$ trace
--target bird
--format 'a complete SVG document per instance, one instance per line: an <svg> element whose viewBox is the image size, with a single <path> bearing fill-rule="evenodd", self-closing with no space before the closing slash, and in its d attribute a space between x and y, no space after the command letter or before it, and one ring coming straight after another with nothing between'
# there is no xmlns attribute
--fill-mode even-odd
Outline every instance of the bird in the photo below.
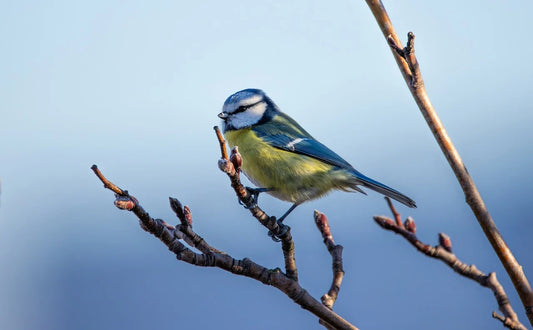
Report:
<svg viewBox="0 0 533 330"><path fill-rule="evenodd" d="M230 147L237 146L242 158L242 171L257 188L248 188L257 203L259 193L265 192L281 200L291 202L292 206L277 220L279 225L300 204L321 197L334 190L365 193L360 187L368 188L400 202L411 208L417 207L415 201L400 192L366 176L357 170L345 160L326 146L314 138L292 118L280 110L276 104L262 90L250 88L236 92L227 98L218 117L222 119L222 132Z"/></svg>

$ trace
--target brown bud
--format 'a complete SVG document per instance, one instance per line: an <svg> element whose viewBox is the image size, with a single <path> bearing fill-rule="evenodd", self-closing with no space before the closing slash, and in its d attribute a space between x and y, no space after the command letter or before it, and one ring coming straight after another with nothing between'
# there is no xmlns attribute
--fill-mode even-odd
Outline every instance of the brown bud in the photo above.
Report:
<svg viewBox="0 0 533 330"><path fill-rule="evenodd" d="M171 197L169 197L169 200L171 208L181 220L182 217L184 217L183 207L181 203L178 199Z"/></svg>
<svg viewBox="0 0 533 330"><path fill-rule="evenodd" d="M184 206L184 213L185 219L190 227L191 225L192 227L192 214L189 207L188 206Z"/></svg>
<svg viewBox="0 0 533 330"><path fill-rule="evenodd" d="M333 240L333 238L330 229L329 222L325 214L322 213L316 210L314 210L314 217L315 223L318 229L321 233L323 238L326 240L326 239Z"/></svg>
<svg viewBox="0 0 533 330"><path fill-rule="evenodd" d="M123 196L116 194L115 195L116 199L115 199L114 203L117 208L130 211L135 207L138 202L134 197L130 196Z"/></svg>
<svg viewBox="0 0 533 330"><path fill-rule="evenodd" d="M224 172L228 174L230 174L234 172L234 164L227 160L222 158L223 159L219 159L218 164L219 169Z"/></svg>
<svg viewBox="0 0 533 330"><path fill-rule="evenodd" d="M452 245L451 240L449 236L443 233L439 233L439 245L449 252L451 253L452 251Z"/></svg>
<svg viewBox="0 0 533 330"><path fill-rule="evenodd" d="M240 172L242 164L242 157L238 150L238 146L234 146L231 151L230 160L234 166L237 172Z"/></svg>
<svg viewBox="0 0 533 330"><path fill-rule="evenodd" d="M405 220L404 225L405 229L414 234L416 233L416 225L414 221L411 217L409 217Z"/></svg>
<svg viewBox="0 0 533 330"><path fill-rule="evenodd" d="M374 216L373 218L376 223L381 227L386 229L390 229L394 227L397 227L397 225L395 221L385 216Z"/></svg>

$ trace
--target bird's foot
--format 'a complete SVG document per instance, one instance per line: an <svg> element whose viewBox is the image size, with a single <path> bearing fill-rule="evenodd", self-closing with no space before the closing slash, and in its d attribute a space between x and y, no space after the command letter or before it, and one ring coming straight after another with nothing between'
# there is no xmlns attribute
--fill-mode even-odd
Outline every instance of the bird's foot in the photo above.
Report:
<svg viewBox="0 0 533 330"><path fill-rule="evenodd" d="M243 205L245 209L249 209L257 205L258 199L260 193L269 191L271 189L265 188L257 188L245 187L251 196L252 201L251 202L249 206L247 206L240 200L239 199L239 204Z"/></svg>
<svg viewBox="0 0 533 330"><path fill-rule="evenodd" d="M279 242L283 239L280 238L287 233L287 231L291 228L288 226L283 224L282 221L278 220L277 223L280 229L279 234L275 234L271 231L268 232L268 236L275 242Z"/></svg>

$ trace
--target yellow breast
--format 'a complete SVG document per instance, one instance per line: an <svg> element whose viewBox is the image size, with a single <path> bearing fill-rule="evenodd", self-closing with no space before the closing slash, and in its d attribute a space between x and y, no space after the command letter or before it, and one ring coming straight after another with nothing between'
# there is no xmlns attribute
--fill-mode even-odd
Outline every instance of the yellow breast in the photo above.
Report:
<svg viewBox="0 0 533 330"><path fill-rule="evenodd" d="M243 159L242 168L248 178L259 187L273 189L269 193L280 199L296 203L302 202L322 196L334 188L342 189L346 181L346 173L330 165L311 157L282 150L271 146L256 136L251 128L239 129L241 130L228 131L224 134L231 147L238 146Z"/></svg>

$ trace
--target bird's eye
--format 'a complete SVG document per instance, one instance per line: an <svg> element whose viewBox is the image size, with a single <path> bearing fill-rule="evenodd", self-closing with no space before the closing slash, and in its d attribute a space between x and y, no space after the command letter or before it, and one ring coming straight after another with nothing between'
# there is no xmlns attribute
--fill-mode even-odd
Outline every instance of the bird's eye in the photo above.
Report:
<svg viewBox="0 0 533 330"><path fill-rule="evenodd" d="M252 104L244 105L239 106L232 114L234 114L238 113L243 112L257 105L262 102L263 102L263 100L259 100L258 102Z"/></svg>
<svg viewBox="0 0 533 330"><path fill-rule="evenodd" d="M246 111L249 107L250 106L243 106L245 105L238 107L236 111L234 111L234 113L238 113Z"/></svg>

